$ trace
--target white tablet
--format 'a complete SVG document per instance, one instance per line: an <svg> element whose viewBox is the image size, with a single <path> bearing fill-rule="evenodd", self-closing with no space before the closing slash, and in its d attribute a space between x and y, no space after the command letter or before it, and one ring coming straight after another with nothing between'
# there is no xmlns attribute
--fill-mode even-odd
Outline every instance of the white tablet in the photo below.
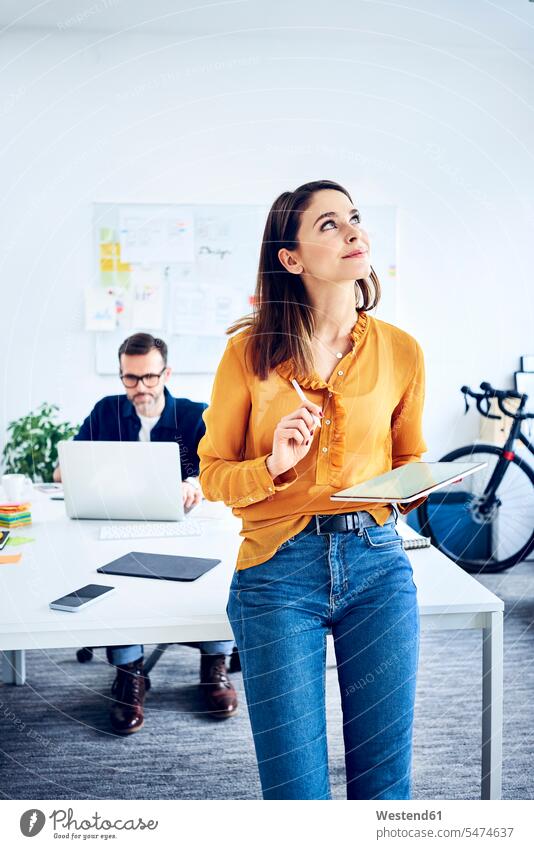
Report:
<svg viewBox="0 0 534 849"><path fill-rule="evenodd" d="M453 483L459 482L465 477L487 466L487 462L479 463L449 462L412 462L364 482L331 495L331 501L388 503L409 502L425 496L434 491Z"/></svg>

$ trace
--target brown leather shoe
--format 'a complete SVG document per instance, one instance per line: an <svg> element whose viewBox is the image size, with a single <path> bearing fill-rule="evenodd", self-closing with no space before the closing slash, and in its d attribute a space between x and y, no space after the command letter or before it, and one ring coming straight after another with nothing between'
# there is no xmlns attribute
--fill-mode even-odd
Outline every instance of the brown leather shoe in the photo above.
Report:
<svg viewBox="0 0 534 849"><path fill-rule="evenodd" d="M201 653L200 685L210 713L214 717L218 719L226 719L235 714L238 706L237 694L227 674L225 655L212 655Z"/></svg>
<svg viewBox="0 0 534 849"><path fill-rule="evenodd" d="M111 692L114 699L110 711L111 724L115 732L121 734L129 734L137 732L144 726L144 704L145 692L150 688L150 682L143 672L143 657L133 662L115 667L117 671Z"/></svg>

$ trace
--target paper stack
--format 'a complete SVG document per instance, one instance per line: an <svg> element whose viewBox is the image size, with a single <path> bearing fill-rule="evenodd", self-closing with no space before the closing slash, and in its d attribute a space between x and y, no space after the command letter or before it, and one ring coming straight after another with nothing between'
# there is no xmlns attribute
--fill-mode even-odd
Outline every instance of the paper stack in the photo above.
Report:
<svg viewBox="0 0 534 849"><path fill-rule="evenodd" d="M31 520L30 503L15 504L11 503L9 504L0 504L0 527L9 528L13 528L31 524Z"/></svg>

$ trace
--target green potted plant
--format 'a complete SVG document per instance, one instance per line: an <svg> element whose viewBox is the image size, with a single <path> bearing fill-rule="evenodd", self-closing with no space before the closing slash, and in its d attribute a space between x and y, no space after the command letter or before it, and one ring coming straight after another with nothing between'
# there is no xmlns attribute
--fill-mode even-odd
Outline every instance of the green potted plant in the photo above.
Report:
<svg viewBox="0 0 534 849"><path fill-rule="evenodd" d="M57 462L57 443L62 440L71 439L78 431L79 427L66 422L55 421L59 406L45 402L34 411L9 423L7 430L9 437L3 451L4 468L6 473L26 474L33 482L45 482L52 481L53 472Z"/></svg>

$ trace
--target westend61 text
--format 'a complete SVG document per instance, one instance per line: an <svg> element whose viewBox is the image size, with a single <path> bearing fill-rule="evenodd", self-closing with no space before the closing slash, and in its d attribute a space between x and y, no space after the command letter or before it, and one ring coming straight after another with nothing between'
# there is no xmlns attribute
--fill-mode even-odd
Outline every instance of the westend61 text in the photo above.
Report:
<svg viewBox="0 0 534 849"><path fill-rule="evenodd" d="M401 811L395 812L380 810L376 810L377 820L398 820L421 821L432 821L437 820L441 821L441 810L436 811L430 810L426 810L421 812L407 811Z"/></svg>

